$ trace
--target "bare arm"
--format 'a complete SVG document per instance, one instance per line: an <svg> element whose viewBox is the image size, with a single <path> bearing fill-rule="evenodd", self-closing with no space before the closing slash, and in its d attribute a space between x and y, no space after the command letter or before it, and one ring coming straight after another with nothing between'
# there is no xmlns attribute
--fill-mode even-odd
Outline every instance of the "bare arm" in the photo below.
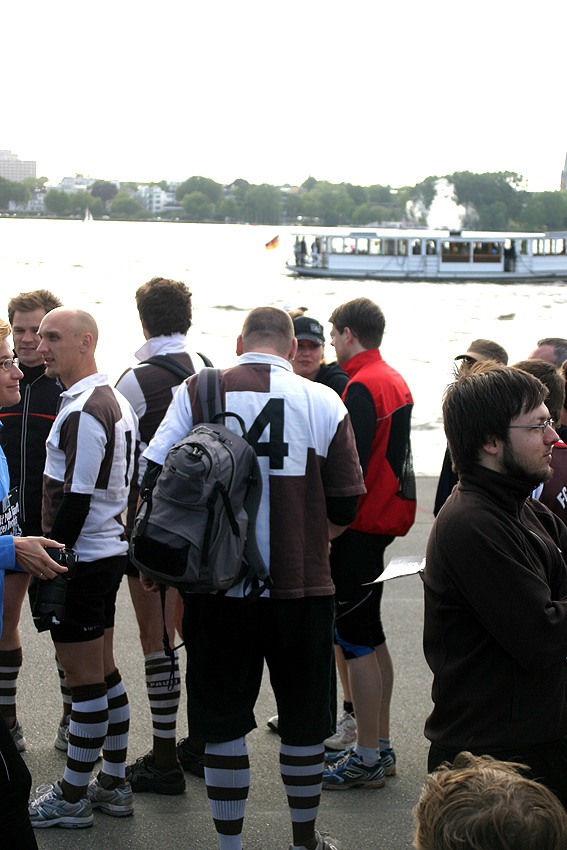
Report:
<svg viewBox="0 0 567 850"><path fill-rule="evenodd" d="M56 548L63 549L65 545L53 540L42 537L13 537L16 561L22 570L41 579L52 579L59 573L66 573L68 568L57 563L45 552L46 548Z"/></svg>

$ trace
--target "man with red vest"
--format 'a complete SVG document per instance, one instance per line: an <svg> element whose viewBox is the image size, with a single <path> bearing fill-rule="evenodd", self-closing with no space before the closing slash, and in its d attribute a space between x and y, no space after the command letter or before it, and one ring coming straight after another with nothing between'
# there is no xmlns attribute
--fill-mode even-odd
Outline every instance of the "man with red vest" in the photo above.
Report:
<svg viewBox="0 0 567 850"><path fill-rule="evenodd" d="M343 397L351 417L367 492L360 497L357 517L347 531L333 543L331 563L336 592L336 652L340 676L350 687L357 727L357 741L354 747L328 756L322 787L336 790L354 787L383 787L386 777L396 773L396 758L391 746L389 727L389 715L393 681L393 667L381 622L380 612L382 584L370 585L384 570L384 551L396 536L404 536L415 520L416 498L410 439L410 429L413 401L410 390L401 375L383 361L380 351L386 320L379 306L365 298L358 298L337 308L330 317L332 342L339 363L350 378Z"/></svg>

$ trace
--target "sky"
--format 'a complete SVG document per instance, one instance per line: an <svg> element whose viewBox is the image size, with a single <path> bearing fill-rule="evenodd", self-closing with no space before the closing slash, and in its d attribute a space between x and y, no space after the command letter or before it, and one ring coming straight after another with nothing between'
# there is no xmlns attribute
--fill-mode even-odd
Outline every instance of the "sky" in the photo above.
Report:
<svg viewBox="0 0 567 850"><path fill-rule="evenodd" d="M94 4L21 0L2 9L3 74L0 116L0 147L37 162L37 174L57 183L63 176L79 173L97 178L142 182L184 179L199 174L227 184L240 177L252 183L301 184L309 175L334 182L400 187L457 171L512 171L523 175L530 191L558 190L567 150L567 110L565 106L565 1L549 0L545 3L477 0L476 4L458 4L451 0L396 3L362 0L353 5L291 0L286 3L168 0L157 3L101 0Z"/></svg>

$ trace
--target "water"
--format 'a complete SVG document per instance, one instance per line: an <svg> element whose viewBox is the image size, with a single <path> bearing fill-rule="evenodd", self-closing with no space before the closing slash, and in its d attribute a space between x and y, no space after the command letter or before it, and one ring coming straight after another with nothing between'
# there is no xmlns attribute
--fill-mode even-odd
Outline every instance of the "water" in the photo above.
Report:
<svg viewBox="0 0 567 850"><path fill-rule="evenodd" d="M66 303L92 312L99 325L98 367L114 380L134 361L133 352L144 342L133 296L137 287L155 275L184 280L193 291L194 325L190 332L192 347L207 354L219 367L235 364L235 342L247 311L258 305L303 306L324 324L337 304L362 295L379 302L388 320L382 350L384 358L404 375L414 395L413 445L416 470L422 474L438 474L445 445L440 414L441 396L450 378L454 356L465 351L472 340L479 337L493 339L507 348L511 364L528 356L540 337L567 336L567 289L561 284L517 284L343 281L292 278L285 273L285 261L292 253L293 236L290 229L258 226L120 222L96 222L0 219L0 272L4 306L14 293L48 287ZM268 251L263 246L279 232L281 247ZM333 360L333 349L327 346L327 356ZM6 317L7 309L0 306L0 316Z"/></svg>

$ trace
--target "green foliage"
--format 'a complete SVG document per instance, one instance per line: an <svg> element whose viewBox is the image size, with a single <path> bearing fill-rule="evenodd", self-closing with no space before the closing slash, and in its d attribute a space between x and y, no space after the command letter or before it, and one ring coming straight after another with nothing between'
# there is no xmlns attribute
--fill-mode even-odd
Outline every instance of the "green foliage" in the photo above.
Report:
<svg viewBox="0 0 567 850"><path fill-rule="evenodd" d="M181 202L185 196L197 192L203 193L210 200L212 204L217 204L222 195L223 186L209 178L198 176L193 176L180 185L176 191L176 199Z"/></svg>
<svg viewBox="0 0 567 850"><path fill-rule="evenodd" d="M515 220L520 217L523 205L523 193L518 191L516 187L522 185L523 179L518 173L506 172L475 174L470 172L456 172L446 178L455 186L455 193L458 203L464 205L473 205L478 215L478 230L497 230L506 229L509 220Z"/></svg>
<svg viewBox="0 0 567 850"><path fill-rule="evenodd" d="M114 183L103 180L98 180L90 187L89 191L92 196L101 198L104 203L110 201L116 197L118 193L118 190Z"/></svg>
<svg viewBox="0 0 567 850"><path fill-rule="evenodd" d="M30 193L23 182L16 182L10 181L4 178L0 178L0 209L4 210L8 209L10 201L21 203L30 199Z"/></svg>
<svg viewBox="0 0 567 850"><path fill-rule="evenodd" d="M214 206L207 195L200 191L193 191L182 198L182 206L188 218L192 221L206 221L211 219L214 211Z"/></svg>
<svg viewBox="0 0 567 850"><path fill-rule="evenodd" d="M364 187L347 183L348 184L343 184L345 187L349 195L357 207L361 206L367 202L368 198L368 193L366 188Z"/></svg>
<svg viewBox="0 0 567 850"><path fill-rule="evenodd" d="M300 210L303 216L309 218L319 218L325 226L332 226L350 223L353 219L354 210L356 206L344 184L340 185L332 184L322 180L311 190L301 196Z"/></svg>
<svg viewBox="0 0 567 850"><path fill-rule="evenodd" d="M242 213L245 221L261 224L279 224L281 212L281 193L279 189L266 183L259 186L251 186L246 193L242 207Z"/></svg>
<svg viewBox="0 0 567 850"><path fill-rule="evenodd" d="M147 213L137 201L126 192L122 191L115 195L111 203L111 212L116 218L123 219L136 219L148 217Z"/></svg>
<svg viewBox="0 0 567 850"><path fill-rule="evenodd" d="M69 195L65 192L54 189L50 189L46 194L45 199L45 209L52 215L60 217L67 217L70 213L70 208L71 208Z"/></svg>
<svg viewBox="0 0 567 850"><path fill-rule="evenodd" d="M529 195L528 199L522 213L520 222L522 229L531 230L567 230L567 191L556 191Z"/></svg>
<svg viewBox="0 0 567 850"><path fill-rule="evenodd" d="M304 181L304 182L301 187L301 188L306 190L307 191L311 191L316 185L318 181L314 177L310 176Z"/></svg>
<svg viewBox="0 0 567 850"><path fill-rule="evenodd" d="M101 205L102 203L101 198L94 199L88 191L80 190L76 192L68 195L69 211L72 215L77 215L84 216L87 209L91 209L92 205L94 205L95 200L98 200Z"/></svg>

